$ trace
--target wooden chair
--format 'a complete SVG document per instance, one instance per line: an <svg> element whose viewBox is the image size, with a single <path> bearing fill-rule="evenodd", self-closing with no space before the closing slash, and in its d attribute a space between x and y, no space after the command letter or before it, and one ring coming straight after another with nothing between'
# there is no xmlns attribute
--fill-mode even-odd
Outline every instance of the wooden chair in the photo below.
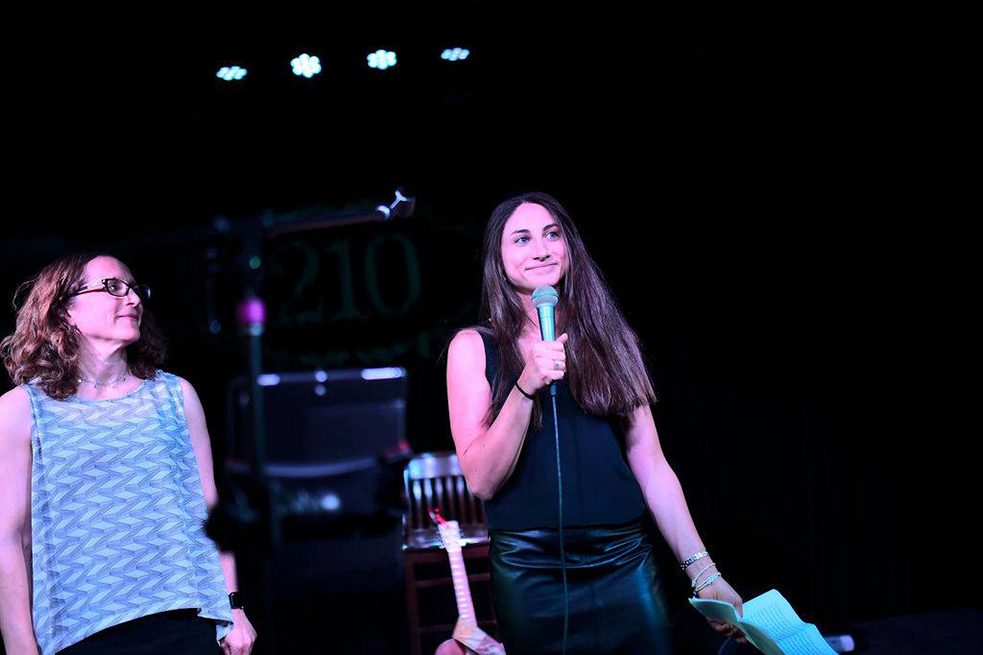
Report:
<svg viewBox="0 0 983 655"><path fill-rule="evenodd" d="M475 498L467 486L456 455L451 453L422 453L411 460L404 471L404 490L407 501L407 510L404 516L404 541L405 589L412 655L423 655L423 638L428 635L438 636L438 642L451 636L457 618L447 553L442 549L438 531L428 513L438 507L445 519L458 521L461 531L462 550L475 603L479 627L497 638L497 624L491 599L490 578L488 571L489 543L487 523L482 502ZM437 623L421 624L420 591L444 586L454 612L444 612ZM477 592L478 587L487 588L486 594ZM482 608L487 608L486 617L481 616ZM478 601L488 599L484 606Z"/></svg>

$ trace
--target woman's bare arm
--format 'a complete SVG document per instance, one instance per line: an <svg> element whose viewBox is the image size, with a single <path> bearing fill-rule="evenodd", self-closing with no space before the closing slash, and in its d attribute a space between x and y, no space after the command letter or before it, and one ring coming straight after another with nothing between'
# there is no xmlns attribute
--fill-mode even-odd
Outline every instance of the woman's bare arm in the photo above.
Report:
<svg viewBox="0 0 983 655"><path fill-rule="evenodd" d="M0 397L0 461L2 468L0 479L0 626L6 651L9 655L38 654L31 613L31 530L30 521L32 456L31 449L31 408L28 393L19 386Z"/></svg>
<svg viewBox="0 0 983 655"><path fill-rule="evenodd" d="M451 430L460 464L471 491L479 498L486 500L491 498L512 473L519 458L531 418L533 402L513 387L492 424L485 427L484 420L492 401L491 389L485 375L485 354L481 336L475 330L463 330L454 337L448 350L447 387ZM535 342L526 355L526 365L518 381L527 393L534 394L550 382L560 379L565 372L565 357L563 346L567 336L562 334L559 340L552 342ZM561 362L562 368L556 369L553 361Z"/></svg>
<svg viewBox="0 0 983 655"><path fill-rule="evenodd" d="M214 476L212 452L204 411L197 393L188 381L180 378L184 398L185 412L191 435L192 447L196 457L206 505L211 510L219 500ZM235 653L246 653L250 652L256 639L256 632L242 609L232 610L234 622L232 631L223 639L223 649ZM235 557L232 552L219 550L219 557L228 592L239 591Z"/></svg>

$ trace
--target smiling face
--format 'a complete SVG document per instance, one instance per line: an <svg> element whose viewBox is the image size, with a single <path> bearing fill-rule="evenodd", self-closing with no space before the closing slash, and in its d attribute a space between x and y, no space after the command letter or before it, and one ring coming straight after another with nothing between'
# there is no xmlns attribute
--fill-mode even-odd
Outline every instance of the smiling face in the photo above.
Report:
<svg viewBox="0 0 983 655"><path fill-rule="evenodd" d="M502 260L508 281L521 293L531 293L538 285L556 286L568 270L567 248L562 230L556 218L544 206L534 203L523 203L514 211L505 224L502 236Z"/></svg>
<svg viewBox="0 0 983 655"><path fill-rule="evenodd" d="M115 278L133 284L134 280L128 268L117 259L105 256L93 258L86 266L83 286L88 290L98 290L74 296L68 310L70 322L77 328L84 340L94 344L106 345L113 344L125 347L140 339L140 324L144 309L140 298L131 290L121 298L107 293L99 281L109 278Z"/></svg>

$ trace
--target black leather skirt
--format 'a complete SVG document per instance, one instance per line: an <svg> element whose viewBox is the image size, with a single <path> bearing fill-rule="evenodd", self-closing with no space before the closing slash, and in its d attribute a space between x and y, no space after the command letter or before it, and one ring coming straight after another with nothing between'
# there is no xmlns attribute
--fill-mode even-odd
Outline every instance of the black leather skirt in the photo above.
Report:
<svg viewBox="0 0 983 655"><path fill-rule="evenodd" d="M622 653L666 655L672 652L670 630L651 545L640 520L626 525L566 528L563 532L567 569L569 616L567 644L567 655L592 655ZM499 629L508 655L562 653L564 615L564 597L559 550L559 533L555 528L525 531L491 531L491 581Z"/></svg>

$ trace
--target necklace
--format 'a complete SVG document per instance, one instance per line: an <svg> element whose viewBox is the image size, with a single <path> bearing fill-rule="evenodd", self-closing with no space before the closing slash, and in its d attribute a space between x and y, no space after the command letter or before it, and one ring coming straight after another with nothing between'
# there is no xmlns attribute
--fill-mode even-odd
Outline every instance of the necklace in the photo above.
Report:
<svg viewBox="0 0 983 655"><path fill-rule="evenodd" d="M114 388L119 384L126 380L129 374L127 370L122 371L116 378L110 381L100 382L86 379L80 376L77 378L78 384L87 383L95 387L105 387Z"/></svg>

